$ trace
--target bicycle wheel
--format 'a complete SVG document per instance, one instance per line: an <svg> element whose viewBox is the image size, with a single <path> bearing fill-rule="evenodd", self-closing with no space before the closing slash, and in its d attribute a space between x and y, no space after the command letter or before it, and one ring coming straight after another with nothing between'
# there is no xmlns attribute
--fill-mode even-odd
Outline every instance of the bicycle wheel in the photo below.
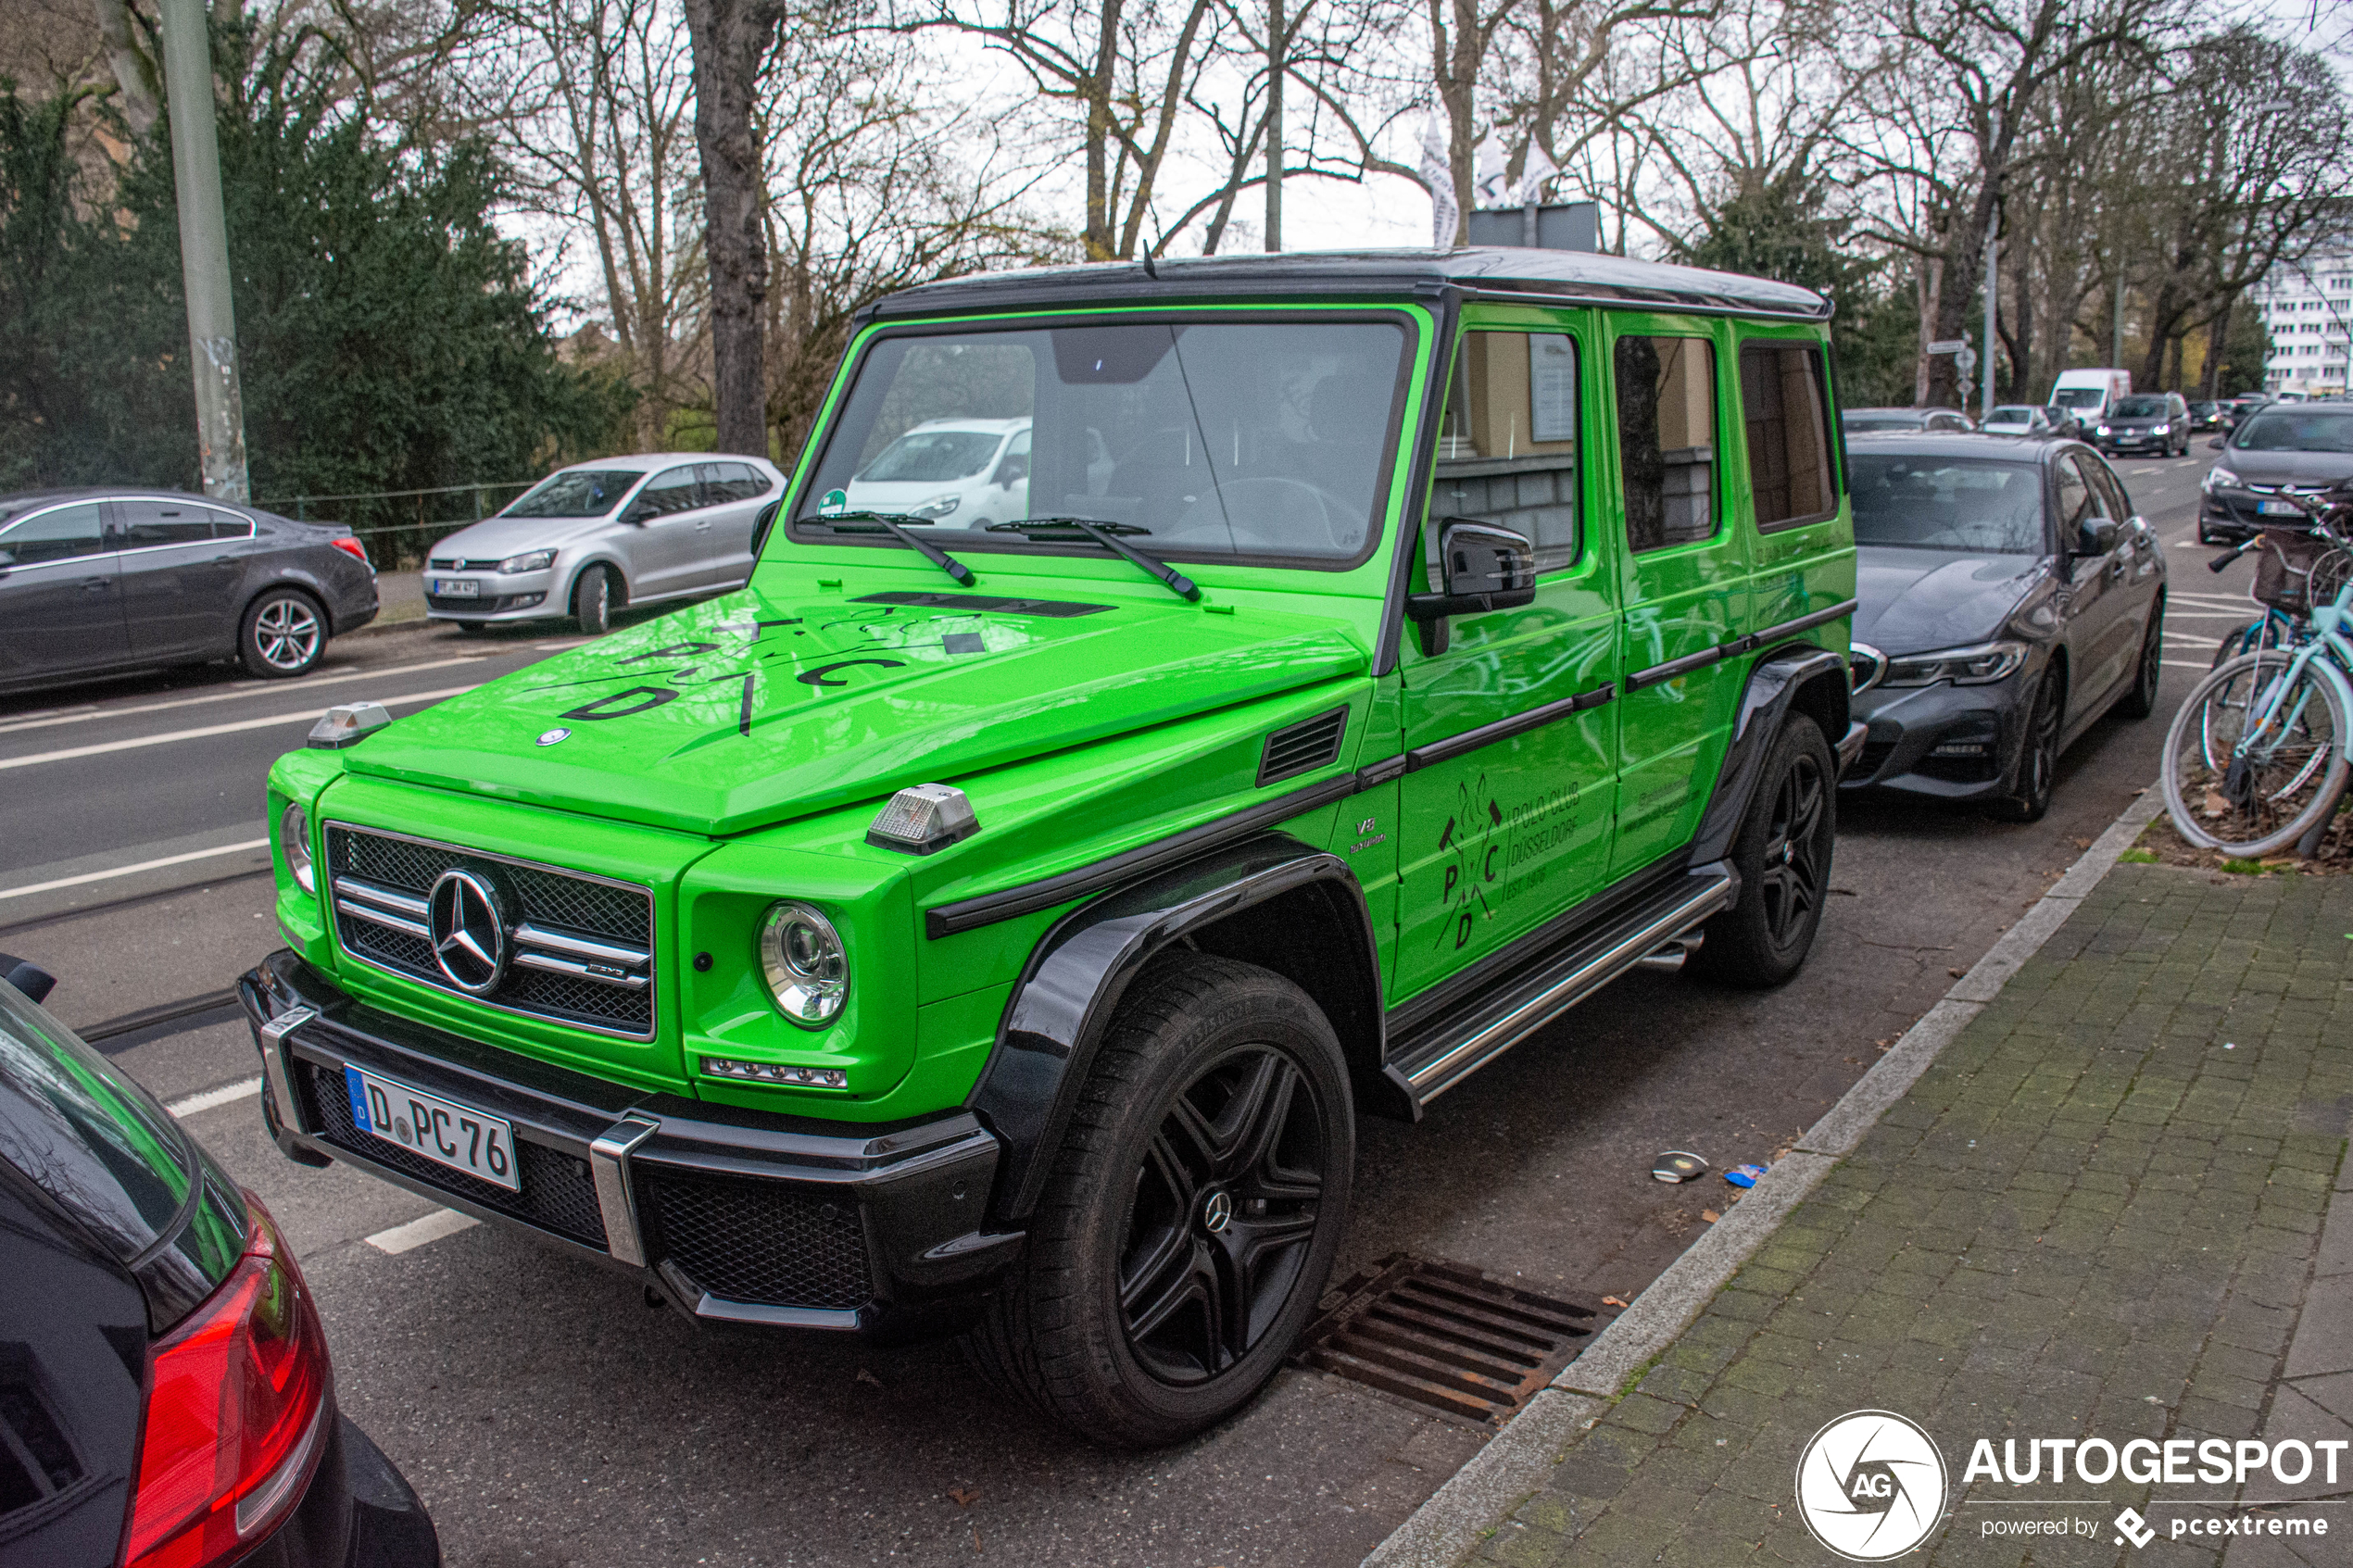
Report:
<svg viewBox="0 0 2353 1568"><path fill-rule="evenodd" d="M2334 684L2310 667L2296 670L2289 651L2263 650L2227 660L2199 684L2177 711L2166 735L2162 782L2168 813L2183 838L2194 845L2246 858L2261 857L2290 847L2334 809L2348 779L2346 736L2353 724Z"/></svg>

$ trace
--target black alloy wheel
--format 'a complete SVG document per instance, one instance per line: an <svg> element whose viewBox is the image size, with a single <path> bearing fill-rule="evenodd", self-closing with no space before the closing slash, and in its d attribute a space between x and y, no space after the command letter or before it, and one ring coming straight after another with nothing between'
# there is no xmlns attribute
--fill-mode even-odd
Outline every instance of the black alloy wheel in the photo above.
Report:
<svg viewBox="0 0 2353 1568"><path fill-rule="evenodd" d="M1157 957L1127 989L1092 1063L1029 1226L1027 1247L965 1343L983 1376L1047 1416L1106 1445L1135 1449L1177 1442L1226 1419L1250 1401L1280 1367L1318 1304L1346 1223L1354 1149L1347 1065L1337 1037L1317 1006L1291 981L1239 960L1175 948Z"/></svg>
<svg viewBox="0 0 2353 1568"><path fill-rule="evenodd" d="M1989 811L2002 820L2020 822L2039 822L2048 809L2055 785L2062 722L2062 685L2057 670L2047 671L2039 685L2022 740L2012 792L1989 803Z"/></svg>
<svg viewBox="0 0 2353 1568"><path fill-rule="evenodd" d="M1316 1224L1328 1143L1321 1112L1291 1058L1273 1047L1244 1044L1205 1068L1169 1105L1137 1172L1116 1282L1123 1329L1137 1358L1154 1376L1177 1386L1199 1384L1239 1363L1263 1337L1297 1284Z"/></svg>
<svg viewBox="0 0 2353 1568"><path fill-rule="evenodd" d="M1836 836L1836 763L1819 726L1806 714L1791 714L1777 735L1730 857L1742 883L1738 901L1707 922L1704 942L1684 967L1703 979L1761 989L1785 983L1802 966L1818 928L1827 899Z"/></svg>
<svg viewBox="0 0 2353 1568"><path fill-rule="evenodd" d="M2157 709L2163 659L2163 620L2165 605L2161 596L2153 600L2136 667L2134 684L2117 703L2117 711L2130 719L2140 720L2152 716Z"/></svg>

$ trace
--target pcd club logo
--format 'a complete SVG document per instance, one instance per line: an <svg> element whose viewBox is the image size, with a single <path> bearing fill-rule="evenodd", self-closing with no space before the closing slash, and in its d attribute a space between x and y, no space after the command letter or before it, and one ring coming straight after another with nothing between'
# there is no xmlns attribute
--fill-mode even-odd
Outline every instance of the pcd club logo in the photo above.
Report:
<svg viewBox="0 0 2353 1568"><path fill-rule="evenodd" d="M1796 1496L1800 1512L1811 1533L1829 1550L1852 1562L1877 1562L1899 1556L1923 1542L1944 1513L1947 1479L1942 1456L1924 1430L1906 1418L1884 1411L1860 1411L1836 1419L1820 1429L1806 1445L1796 1470Z"/></svg>

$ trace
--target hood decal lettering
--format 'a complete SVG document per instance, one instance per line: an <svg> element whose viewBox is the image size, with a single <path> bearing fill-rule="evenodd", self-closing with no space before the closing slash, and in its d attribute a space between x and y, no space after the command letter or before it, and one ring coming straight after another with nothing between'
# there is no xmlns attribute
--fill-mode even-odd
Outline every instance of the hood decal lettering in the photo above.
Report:
<svg viewBox="0 0 2353 1568"><path fill-rule="evenodd" d="M564 712L560 717L569 720L598 721L634 716L662 706L681 695L674 689L639 685L611 694ZM640 699L626 707L612 707L633 697Z"/></svg>
<svg viewBox="0 0 2353 1568"><path fill-rule="evenodd" d="M675 659L689 659L721 650L721 645L708 642L689 641L672 645L615 660L616 667Z"/></svg>
<svg viewBox="0 0 2353 1568"><path fill-rule="evenodd" d="M878 659L853 659L828 663L799 673L794 678L799 682L812 685L837 687L847 685L848 681L826 679L832 672L855 666L869 665L895 668L904 668L903 660Z"/></svg>

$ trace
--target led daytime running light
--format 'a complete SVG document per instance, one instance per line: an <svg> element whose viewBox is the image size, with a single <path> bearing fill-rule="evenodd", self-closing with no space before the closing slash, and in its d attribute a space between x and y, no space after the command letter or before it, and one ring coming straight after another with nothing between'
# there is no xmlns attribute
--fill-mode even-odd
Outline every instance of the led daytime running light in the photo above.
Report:
<svg viewBox="0 0 2353 1568"><path fill-rule="evenodd" d="M709 1075L750 1081L836 1089L847 1088L847 1073L842 1070L805 1067L774 1063L761 1063L705 1057L701 1059L701 1070Z"/></svg>

